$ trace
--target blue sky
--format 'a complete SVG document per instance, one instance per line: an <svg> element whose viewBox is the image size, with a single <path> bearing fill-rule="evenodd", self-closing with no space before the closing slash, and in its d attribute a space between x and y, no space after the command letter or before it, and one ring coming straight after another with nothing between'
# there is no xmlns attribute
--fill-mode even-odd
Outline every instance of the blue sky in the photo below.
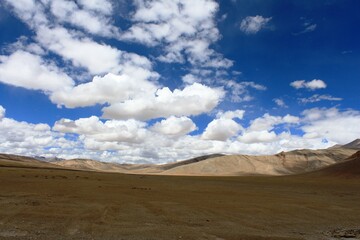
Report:
<svg viewBox="0 0 360 240"><path fill-rule="evenodd" d="M325 148L335 144L343 144L360 137L360 81L360 64L359 0L300 1L280 0L176 1L46 0L4 0L0 5L0 152L51 157L74 158L91 158L106 161L141 163L146 162L161 163L214 153L243 154L268 154L300 148Z"/></svg>

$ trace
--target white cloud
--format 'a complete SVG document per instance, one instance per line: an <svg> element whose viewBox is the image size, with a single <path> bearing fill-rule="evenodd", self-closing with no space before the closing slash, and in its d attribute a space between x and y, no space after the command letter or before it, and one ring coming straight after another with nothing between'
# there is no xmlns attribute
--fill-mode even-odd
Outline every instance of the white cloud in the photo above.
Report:
<svg viewBox="0 0 360 240"><path fill-rule="evenodd" d="M252 131L256 131L271 130L273 129L275 125L284 124L295 124L300 122L300 120L298 117L290 115L289 114L283 117L277 116L272 116L267 113L260 117L255 119L251 121L250 127L246 130Z"/></svg>
<svg viewBox="0 0 360 240"><path fill-rule="evenodd" d="M131 19L135 24L130 28L128 32L125 32L123 38L139 41L149 45L158 44L162 41L169 43L174 42L181 37L191 37L196 36L197 32L206 31L202 34L210 33L209 37L216 41L219 36L219 34L214 25L213 19L219 5L216 2L207 0L191 1L159 1L146 2L141 0L136 2L135 1L136 10ZM137 34L137 32L146 34L149 40L144 41L144 38Z"/></svg>
<svg viewBox="0 0 360 240"><path fill-rule="evenodd" d="M184 57L188 58L191 64L201 65L206 67L227 68L231 66L232 62L210 48L211 44L219 39L220 35L216 25L215 17L219 7L215 1L209 0L199 0L195 1L187 0L182 0L168 1L164 0L150 1L139 0L135 2L135 11L131 16L131 20L133 24L130 28L123 32L120 38L124 40L139 42L149 46L159 46L163 47L164 53L158 57L158 60L166 62L184 62Z"/></svg>
<svg viewBox="0 0 360 240"><path fill-rule="evenodd" d="M317 26L317 24L313 24L306 26L306 28L301 32L304 33L311 32L315 30Z"/></svg>
<svg viewBox="0 0 360 240"><path fill-rule="evenodd" d="M360 111L351 110L341 111L336 108L312 108L303 112L305 125L301 128L305 133L304 138L325 138L330 141L338 143L343 144L347 143L355 139L359 138L360 134Z"/></svg>
<svg viewBox="0 0 360 240"><path fill-rule="evenodd" d="M250 126L243 131L241 135L237 138L239 142L247 144L275 143L281 139L273 130L276 126L284 124L289 125L295 125L300 123L300 118L295 116L290 115L288 114L283 117L279 116L273 116L269 114L264 114L263 116L250 121Z"/></svg>
<svg viewBox="0 0 360 240"><path fill-rule="evenodd" d="M341 101L342 99L343 98L334 97L330 95L322 95L316 94L308 98L299 98L299 101L302 103L312 103L321 101L325 100L330 101Z"/></svg>
<svg viewBox="0 0 360 240"><path fill-rule="evenodd" d="M123 52L107 45L97 43L88 38L78 36L75 32L70 32L66 29L61 27L52 28L44 27L40 27L37 32L36 38L42 46L62 56L63 58L72 62L74 66L86 68L91 74L99 74L107 72L114 72L118 71L119 65Z"/></svg>
<svg viewBox="0 0 360 240"><path fill-rule="evenodd" d="M283 117L282 118L282 123L291 124L298 124L300 122L300 118L296 116L293 116L288 114Z"/></svg>
<svg viewBox="0 0 360 240"><path fill-rule="evenodd" d="M196 127L190 118L182 117L178 118L173 116L149 126L146 123L134 120L113 120L103 121L94 116L77 120L61 119L55 123L52 130L47 124L33 124L17 121L3 117L0 121L0 152L33 155L53 156L71 158L78 157L100 159L107 161L142 163L146 162L161 163L214 153L249 154L273 154L279 152L302 148L318 149L328 147L336 143L345 143L359 137L360 129L357 123L360 119L360 112L351 110L341 111L335 108L327 109L319 109L315 108L303 111L302 125L292 125L305 132L304 137L291 134L289 130L277 134L272 130L273 126L286 123L300 123L300 118L288 115L282 117L278 116L265 115L261 118L263 122L269 121L272 123L265 126L255 119L253 123L257 122L257 127L244 129L240 124L235 122L231 117L242 117L242 110L219 113L218 118L213 120L208 126L202 135L191 136L187 134ZM66 140L66 134L71 140Z"/></svg>
<svg viewBox="0 0 360 240"><path fill-rule="evenodd" d="M235 120L224 118L218 118L220 119L215 119L209 123L204 132L201 139L210 140L225 141L231 137L235 136L237 135L239 131L243 129L241 125L234 121Z"/></svg>
<svg viewBox="0 0 360 240"><path fill-rule="evenodd" d="M88 10L90 10L101 13L105 15L110 15L112 12L113 11L112 2L108 0L80 0L78 1L82 7Z"/></svg>
<svg viewBox="0 0 360 240"><path fill-rule="evenodd" d="M34 38L20 40L9 47L11 54L0 57L0 81L12 85L46 92L54 103L71 108L107 104L103 110L104 116L123 120L102 120L95 116L75 120L63 119L57 121L51 130L50 125L21 122L5 117L5 109L0 106L0 151L19 154L67 157L83 157L136 163L150 161L156 163L189 158L194 156L215 153L258 154L269 154L297 148L317 148L350 141L359 136L358 122L360 114L356 111L332 109L312 109L305 111L302 119L292 115L278 116L265 115L250 122L250 126L244 130L242 125L244 110L222 112L215 109L218 113L202 133L188 134L197 129L190 116L212 112L224 97L225 91L214 87L222 84L233 102L247 101L253 98L251 90L266 90L265 86L252 82L238 82L230 78L239 74L234 72L232 77L225 69L233 64L211 47L221 37L216 25L216 16L219 6L213 0L183 1L147 1L143 0L135 1L135 9L128 18L131 27L122 31L121 37L113 24L113 2L107 0L47 1L22 0L16 1L6 0L20 19L29 25L34 34ZM159 48L160 55L152 59L168 62L187 62L193 65L188 74L183 77L184 89L170 89L159 84L160 75L153 71L152 62L147 57L125 52L88 36L96 35L136 42ZM259 16L245 18L241 29L250 35L264 28L272 19ZM60 62L71 77L84 70L93 79L75 83L51 61L45 60L51 53L61 57ZM304 80L296 81L291 85L296 88L318 89L327 87L324 81L315 79L308 82ZM310 101L335 99L327 95L314 95ZM165 117L151 126L141 120ZM293 128L305 132L304 137L290 134ZM308 31L315 30L316 26L307 25ZM284 102L273 100L283 106ZM325 137L329 142L322 141Z"/></svg>
<svg viewBox="0 0 360 240"><path fill-rule="evenodd" d="M29 156L38 156L47 153L47 149L51 148L58 149L75 148L75 145L63 138L64 137L60 134L52 132L49 125L40 123L38 124L33 124L25 122L20 122L13 119L3 117L0 121L0 152L4 153L8 153L24 155Z"/></svg>
<svg viewBox="0 0 360 240"><path fill-rule="evenodd" d="M313 90L325 88L327 87L326 83L322 80L318 79L314 79L312 80L307 82L304 80L298 80L290 83L290 87L291 86L297 89L305 88L311 90Z"/></svg>
<svg viewBox="0 0 360 240"><path fill-rule="evenodd" d="M58 121L54 124L53 130L58 131L64 133L76 133L80 135L84 135L86 139L87 138L92 139L98 142L127 142L134 143L143 142L147 132L145 128L146 123L140 122L132 119L124 121L116 120L108 120L103 123L97 116L93 116L88 118L81 118L77 120L73 121L68 119L62 119Z"/></svg>
<svg viewBox="0 0 360 240"><path fill-rule="evenodd" d="M138 74L133 76L129 74L114 75L116 74L109 73L102 77L95 76L91 82L80 84L73 88L55 92L51 97L52 102L71 108L89 106L97 104L103 104L107 103L111 104L131 99L143 97L145 95L150 95L158 89L155 84L147 80L153 76L153 73L147 70L140 68L135 68L134 74ZM129 70L130 67L126 69Z"/></svg>
<svg viewBox="0 0 360 240"><path fill-rule="evenodd" d="M5 47L6 51L9 52L13 53L21 50L25 52L31 53L35 55L39 55L40 56L45 54L45 52L43 48L36 43L30 42L28 37L22 36L18 38L16 42L9 44Z"/></svg>
<svg viewBox="0 0 360 240"><path fill-rule="evenodd" d="M45 1L23 0L16 1L4 0L12 7L14 11L23 21L34 29L37 29L44 26L49 26L51 21L49 19L58 21L61 23L69 23L90 33L105 36L113 36L117 35L117 29L112 25L108 16L112 11L112 5L107 1L102 1L96 0L86 1L82 0L77 3L72 1L60 0ZM52 16L48 13L52 12ZM50 8L50 11L46 10Z"/></svg>
<svg viewBox="0 0 360 240"><path fill-rule="evenodd" d="M255 16L249 16L243 19L240 25L240 29L247 34L254 34L258 32L267 25L270 20L272 19L271 17L267 18L265 18L262 16L257 15Z"/></svg>
<svg viewBox="0 0 360 240"><path fill-rule="evenodd" d="M35 27L49 24L49 22L45 14L44 15L45 10L43 5L41 2L37 2L33 0L21 0L15 1L9 0L5 0L5 2L11 6L12 6L13 10L20 19L21 19L27 24L34 28Z"/></svg>
<svg viewBox="0 0 360 240"><path fill-rule="evenodd" d="M177 117L171 116L171 117L156 123L151 129L151 130L165 135L178 137L179 136L183 136L197 129L196 125L194 123L190 118L186 117Z"/></svg>
<svg viewBox="0 0 360 240"><path fill-rule="evenodd" d="M94 0L89 2L81 1L74 2L62 0L39 2L28 0L29 6L9 2L19 17L30 26L35 33L35 39L40 47L58 55L63 59L66 68L70 67L70 73L76 76L76 72L86 70L88 75L97 75L91 81L74 85L65 84L59 89L51 88L50 99L59 106L64 106L72 108L90 106L97 104L110 104L103 109L104 116L117 119L134 118L142 120L161 117L197 115L211 111L221 101L224 94L223 90L208 87L204 85L195 83L186 87L182 90L176 89L172 91L165 87L159 89L157 81L159 75L152 71L152 63L146 58L138 55L125 52L105 44L96 42L78 30L66 28L68 24L84 29L93 34L106 35L111 32L108 15L113 11L110 1L103 2L105 7L96 12L95 7L101 2ZM232 63L213 50L208 47L220 37L214 19L219 6L216 2L208 0L194 1L183 1L175 2L161 1L147 2L139 1L135 2L136 11L131 15L132 25L128 31L123 32L123 40L133 29L140 28L151 32L152 41L157 45L168 49L167 53L184 53L192 64L201 64L206 67L229 67ZM29 83L20 85L29 89L34 89ZM54 23L50 23L51 14L55 15ZM46 87L40 86L35 89L42 89ZM169 9L163 8L166 5Z"/></svg>
<svg viewBox="0 0 360 240"><path fill-rule="evenodd" d="M277 137L276 133L272 131L268 132L267 130L262 130L260 131L256 131L246 132L242 135L238 137L238 139L240 142L247 143L257 143L272 142L276 140L277 138Z"/></svg>
<svg viewBox="0 0 360 240"><path fill-rule="evenodd" d="M302 31L295 33L292 34L295 35L295 36L311 32L315 31L317 27L317 24L313 24L310 22L305 22L303 25L303 27L305 27Z"/></svg>
<svg viewBox="0 0 360 240"><path fill-rule="evenodd" d="M0 105L0 122L2 118L3 119L5 117L5 113L6 111L4 107Z"/></svg>
<svg viewBox="0 0 360 240"><path fill-rule="evenodd" d="M237 110L233 111L227 111L225 112L221 111L217 113L216 117L219 118L230 119L239 118L237 119L242 119L245 113L245 111L243 110Z"/></svg>
<svg viewBox="0 0 360 240"><path fill-rule="evenodd" d="M193 85L187 86L182 90L176 89L172 92L169 88L165 87L157 90L155 95L149 96L151 95L128 100L119 103L115 103L110 106L103 109L104 115L105 118L124 119L133 118L141 120L163 117L168 117L173 115L178 116L184 116L197 115L209 112L219 104L224 94L223 90L215 88L211 88L201 84L195 83Z"/></svg>
<svg viewBox="0 0 360 240"><path fill-rule="evenodd" d="M221 80L220 82L225 85L226 88L229 89L230 100L234 102L241 102L250 101L254 98L250 95L250 93L249 89L254 89L260 91L264 91L267 89L264 85L258 84L254 82L237 82L233 80Z"/></svg>
<svg viewBox="0 0 360 240"><path fill-rule="evenodd" d="M198 78L193 74L187 74L182 77L182 81L186 84L192 84L196 82L199 82Z"/></svg>
<svg viewBox="0 0 360 240"><path fill-rule="evenodd" d="M59 69L55 64L46 62L39 56L20 50L19 50L8 56L0 56L0 80L1 82L15 86L27 88L27 89L40 90L48 92L58 91L59 90L68 88L73 86L73 80Z"/></svg>
<svg viewBox="0 0 360 240"><path fill-rule="evenodd" d="M276 98L272 100L276 103L276 105L283 108L287 108L288 107L284 101L284 100L280 98Z"/></svg>
<svg viewBox="0 0 360 240"><path fill-rule="evenodd" d="M242 119L245 112L244 110L234 110L236 111L219 112L217 115L217 119L215 119L209 123L204 132L202 135L202 139L209 140L225 141L232 137L237 135L241 129L243 131L243 127L238 123L233 120L235 118Z"/></svg>
<svg viewBox="0 0 360 240"><path fill-rule="evenodd" d="M83 28L92 33L102 35L117 35L116 30L109 22L110 20L104 14L94 11L94 7L99 5L100 1L96 0L88 1L80 1L79 4L85 9L80 9L77 3L63 0L36 2L32 0L10 1L7 0L9 5L13 7L14 11L19 17L23 21L28 24L35 33L35 40L45 49L47 49L60 56L67 62L71 62L74 68L84 68L91 74L117 73L127 66L129 62L140 67L140 66L148 69L151 64L149 60L136 54L125 52L110 46L103 43L99 43L90 38L85 36L82 32L68 29L58 24L50 23L50 19L55 20L45 8L50 6L56 16L59 23L69 22ZM107 1L101 1L103 8L100 12L111 11L111 4Z"/></svg>
<svg viewBox="0 0 360 240"><path fill-rule="evenodd" d="M117 29L111 25L110 20L106 15L100 13L105 12L107 14L111 12L111 6L108 1L104 1L104 4L99 4L99 1L82 1L80 2L84 9L80 9L80 7L75 2L64 0L56 0L50 2L50 8L52 13L57 19L59 21L63 23L69 23L86 31L93 34L104 36L117 36ZM93 10L97 6L104 6L98 9L101 10L96 12L88 10Z"/></svg>

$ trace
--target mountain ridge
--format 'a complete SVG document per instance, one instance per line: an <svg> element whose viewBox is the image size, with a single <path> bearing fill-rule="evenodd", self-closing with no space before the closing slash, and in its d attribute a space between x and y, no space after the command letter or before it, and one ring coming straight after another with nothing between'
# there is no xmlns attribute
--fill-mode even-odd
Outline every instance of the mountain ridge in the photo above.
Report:
<svg viewBox="0 0 360 240"><path fill-rule="evenodd" d="M168 175L212 176L228 176L251 175L271 175L275 176L284 175L299 174L313 171L319 169L344 161L357 152L360 148L360 139L355 140L342 146L332 147L325 149L312 150L308 149L300 149L287 152L282 152L272 155L265 155L261 156L251 155L234 155L214 154L201 156L182 161L175 162L158 165L152 164L122 164L110 162L105 162L89 159L72 159L66 160L54 158L52 162L39 160L39 157L35 158L14 155L0 154L0 166L40 167L53 168L60 168L87 171L110 172L129 174L145 174Z"/></svg>

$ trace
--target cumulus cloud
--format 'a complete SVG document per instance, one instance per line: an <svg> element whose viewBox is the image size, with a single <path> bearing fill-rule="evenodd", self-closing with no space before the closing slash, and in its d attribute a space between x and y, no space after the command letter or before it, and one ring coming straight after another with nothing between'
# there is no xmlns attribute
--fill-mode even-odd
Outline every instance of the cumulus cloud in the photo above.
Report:
<svg viewBox="0 0 360 240"><path fill-rule="evenodd" d="M196 82L199 82L199 79L193 74L187 74L182 77L182 81L186 84L192 84Z"/></svg>
<svg viewBox="0 0 360 240"><path fill-rule="evenodd" d="M245 18L241 21L240 27L241 31L242 31L247 34L255 34L265 27L272 18L270 16L269 18L265 18L262 16L257 15L255 16L249 16Z"/></svg>
<svg viewBox="0 0 360 240"><path fill-rule="evenodd" d="M283 117L277 116L273 116L267 113L260 117L255 119L251 121L250 127L247 129L251 131L256 131L271 130L273 129L275 125L284 124L294 124L299 123L300 119L298 117L287 114L287 115Z"/></svg>
<svg viewBox="0 0 360 240"><path fill-rule="evenodd" d="M29 89L46 91L47 92L51 92L72 87L74 83L72 79L68 75L64 73L54 64L50 62L45 62L40 56L20 50L19 50L8 56L0 56L0 80L1 82L15 86L22 87Z"/></svg>
<svg viewBox="0 0 360 240"><path fill-rule="evenodd" d="M74 149L78 146L72 142L67 140L60 134L52 132L50 126L46 124L41 123L35 124L24 122L20 122L10 118L7 118L3 115L1 120L1 109L5 112L4 108L0 107L0 152L5 153L17 154L29 156L37 156L49 154L49 150L50 151L57 149L62 149L62 151L69 149ZM54 152L55 156L61 156L56 154L61 152Z"/></svg>
<svg viewBox="0 0 360 240"><path fill-rule="evenodd" d="M112 2L108 0L78 0L79 4L85 9L100 13L104 14L105 15L109 15L112 13L113 9Z"/></svg>
<svg viewBox="0 0 360 240"><path fill-rule="evenodd" d="M283 99L280 98L276 98L272 100L276 103L276 105L283 108L287 108L288 107Z"/></svg>
<svg viewBox="0 0 360 240"><path fill-rule="evenodd" d="M17 1L5 0L5 3L11 6L13 10L20 19L21 19L27 24L33 28L37 27L38 26L45 25L49 24L49 21L46 16L45 11L44 5L40 2L39 2L32 0L21 0Z"/></svg>
<svg viewBox="0 0 360 240"><path fill-rule="evenodd" d="M264 114L263 116L250 121L250 126L244 130L242 134L238 137L238 141L248 144L263 143L268 143L275 142L279 140L279 136L273 131L276 126L285 124L286 125L295 125L300 123L300 118L295 116L290 115L288 114L282 117L280 116L273 116L269 114Z"/></svg>
<svg viewBox="0 0 360 240"><path fill-rule="evenodd" d="M151 129L151 130L165 135L178 137L179 136L183 136L197 129L196 125L195 124L190 118L186 117L179 117L171 116L171 117L156 123Z"/></svg>
<svg viewBox="0 0 360 240"><path fill-rule="evenodd" d="M103 109L104 117L117 119L134 118L144 120L158 117L183 116L197 115L211 111L221 100L224 94L222 90L205 86L194 82L182 90L176 89L172 91L165 87L160 88L157 81L160 75L152 71L152 64L148 58L133 53L129 53L96 41L79 30L103 36L114 36L115 31L110 23L109 16L112 12L112 5L110 1L103 1L99 9L99 0L73 2L62 0L40 2L29 0L21 4L10 1L6 2L20 18L26 22L35 33L35 39L40 49L54 53L63 59L66 67L71 66L69 72L83 70L94 76L92 80L76 84L69 78L61 81L60 77L67 78L66 74L60 72L55 64L50 65L43 62L45 58L33 55L34 61L38 65L47 67L42 75L47 76L53 75L54 80L46 84L39 75L27 82L23 79L14 81L7 75L4 81L30 89L37 89L49 91L51 101L61 106L72 108L90 106L97 104L110 104ZM161 1L144 2L139 0L135 2L135 11L131 14L130 19L133 23L130 28L122 33L122 40L137 41L150 45L154 44L161 47L165 46L165 54L176 54L182 52L190 63L215 68L229 67L232 63L213 50L208 46L218 39L219 35L214 18L218 9L218 3L208 0L200 1L179 1L175 2ZM152 41L146 42L140 40L136 34L137 29L146 30ZM62 88L57 88L56 82L63 84ZM69 24L76 28L67 28ZM56 86L47 86L51 83Z"/></svg>
<svg viewBox="0 0 360 240"><path fill-rule="evenodd" d="M142 97L151 94L156 91L157 87L153 82L147 81L155 74L147 70L140 68L135 68L133 73L126 73L119 75L109 73L102 77L95 76L91 82L80 84L74 87L55 92L51 96L51 100L59 105L63 105L69 108L91 106L96 104L115 103L130 99ZM126 69L129 70L130 67Z"/></svg>
<svg viewBox="0 0 360 240"><path fill-rule="evenodd" d="M60 22L65 23L69 23L86 31L93 34L104 36L116 36L118 29L111 25L108 15L112 10L111 4L107 1L103 1L103 5L98 1L80 1L79 6L76 2L63 0L50 1L50 8L51 12L56 18ZM93 11L97 9L99 11Z"/></svg>
<svg viewBox="0 0 360 240"><path fill-rule="evenodd" d="M101 14L93 12L95 7L101 3L97 0L87 1L79 1L79 4L85 9L80 9L76 2L60 0L41 3L33 0L11 1L7 0L7 4L11 6L19 18L29 25L36 34L35 38L42 47L51 51L59 55L65 60L70 61L74 67L79 67L84 68L92 74L101 74L111 72L116 73L122 69L129 61L138 66L151 65L150 61L146 58L133 53L128 53L102 43L99 43L90 38L85 36L82 32L68 29L58 24L53 24L49 19L54 20L45 8L50 6L60 23L70 21L70 22L79 20L78 25L88 28L87 30L94 33L100 30L99 34L107 35L108 29L111 25L107 21L103 19L104 22L96 23L98 18ZM111 3L108 1L101 1L102 8L100 8L100 12L111 12Z"/></svg>
<svg viewBox="0 0 360 240"><path fill-rule="evenodd" d="M293 88L298 89L305 88L311 90L322 89L327 87L326 83L322 80L318 79L314 79L308 82L304 80L298 80L290 83L290 86L295 87Z"/></svg>
<svg viewBox="0 0 360 240"><path fill-rule="evenodd" d="M276 133L272 131L268 132L267 130L263 130L259 131L256 131L246 132L242 135L238 137L238 139L240 142L247 143L257 143L272 142L277 139L277 137Z"/></svg>
<svg viewBox="0 0 360 240"><path fill-rule="evenodd" d="M9 44L8 45L4 47L4 49L6 52L13 53L20 50L26 52L36 55L41 56L46 54L45 50L38 44L33 42L31 42L29 38L24 36L22 36L18 38L16 42Z"/></svg>
<svg viewBox="0 0 360 240"><path fill-rule="evenodd" d="M236 110L234 111L228 111L222 112L224 111L219 111L216 116L217 118L232 119L236 118L241 119L243 119L243 117L245 113L245 111L243 110Z"/></svg>
<svg viewBox="0 0 360 240"><path fill-rule="evenodd" d="M3 117L4 119L5 113L6 111L4 107L0 105L0 121Z"/></svg>
<svg viewBox="0 0 360 240"><path fill-rule="evenodd" d="M210 140L225 141L230 138L237 135L240 130L243 130L243 128L240 124L233 120L234 118L242 119L245 112L245 111L241 110L237 110L235 111L219 112L217 115L217 119L215 119L209 123L204 132L202 135L202 139Z"/></svg>
<svg viewBox="0 0 360 240"><path fill-rule="evenodd" d="M224 84L227 89L229 89L230 93L230 100L233 102L242 102L251 101L253 98L250 93L249 89L254 89L260 91L264 91L267 89L266 86L253 82L249 82L243 81L245 82L239 82L232 80L221 80L223 81L219 81Z"/></svg>
<svg viewBox="0 0 360 240"><path fill-rule="evenodd" d="M51 101L59 106L63 106L71 108L90 106L97 104L109 104L103 110L105 117L110 118L122 119L133 118L143 120L161 117L197 115L211 111L223 99L224 91L216 88L211 88L201 84L193 83L182 90L176 89L172 91L168 88L162 87L157 82L160 75L152 70L152 64L148 58L133 53L129 53L103 43L99 43L78 30L82 29L88 33L106 36L113 34L115 30L110 28L108 15L112 13L112 4L108 1L103 2L103 7L96 11L99 0L73 2L62 0L41 3L29 0L23 5L8 1L8 5L12 6L14 12L34 30L37 43L40 48L56 54L64 60L66 67L71 64L75 72L79 69L87 71L90 75L95 75L92 80L76 84L69 78L67 82L60 79L55 79L56 76L64 78L68 75L59 72L55 64L51 65L44 63L42 58L34 55L35 63L47 67L42 75L48 76L52 75L53 81L45 83L40 76L36 76L27 82L21 78L15 82L7 75L4 81L30 89L37 89L48 91ZM195 64L200 63L206 67L229 67L231 62L209 48L210 44L218 39L219 35L214 19L218 6L216 2L208 0L197 1L173 2L161 1L145 2L139 1L135 2L135 12L131 15L132 27L123 33L123 39L138 41L137 37L131 34L133 29L141 28L151 32L152 42L162 47L165 42L166 53L174 53L182 52L187 55L189 62ZM66 28L68 23L76 28ZM62 87L57 88L57 82L61 83ZM170 9L162 8L167 5ZM56 86L49 87L50 83ZM55 18L50 20L52 14Z"/></svg>
<svg viewBox="0 0 360 240"><path fill-rule="evenodd" d="M140 120L145 120L162 117L168 117L173 115L178 116L184 116L197 115L209 112L217 106L225 93L222 89L208 87L198 83L194 83L193 85L187 86L182 90L176 89L173 91L166 87L157 90L155 95L136 98L137 99L130 99L123 102L115 103L110 106L103 109L104 114L104 118L122 119L134 118Z"/></svg>
<svg viewBox="0 0 360 240"><path fill-rule="evenodd" d="M353 110L340 111L339 109L335 108L313 108L308 110L303 111L304 120L305 124L302 129L305 133L304 138L324 138L337 143L344 144L349 142L360 137L360 125L358 124L360 120L360 112Z"/></svg>
<svg viewBox="0 0 360 240"><path fill-rule="evenodd" d="M0 151L4 152L29 155L53 156L71 158L78 157L98 159L108 161L142 163L160 163L188 158L201 155L215 153L246 154L272 154L282 151L287 151L299 148L308 148L313 149L329 147L337 143L347 143L358 137L360 133L360 129L357 123L360 119L360 112L352 110L341 111L336 108L325 109L314 108L304 111L301 118L292 115L278 116L267 114L259 118L254 119L249 127L245 129L231 118L236 118L241 121L243 116L243 110L223 112L218 113L217 118L211 122L201 135L188 135L196 127L190 118L172 116L149 126L144 122L133 120L101 120L95 116L75 120L63 119L56 122L52 129L46 124L35 124L20 122L4 117L0 122ZM304 136L294 135L286 128L282 128L282 132L276 133L273 127L290 123L295 129L304 131Z"/></svg>
<svg viewBox="0 0 360 240"><path fill-rule="evenodd" d="M123 52L117 49L107 45L97 43L86 37L82 37L74 32L70 32L66 29L62 27L48 28L50 27L40 27L37 32L36 38L41 45L68 60L72 62L74 66L86 68L91 74L99 74L107 72L114 72L118 71L119 64L123 55Z"/></svg>
<svg viewBox="0 0 360 240"><path fill-rule="evenodd" d="M328 101L341 101L342 99L343 98L334 97L330 95L324 95L314 94L314 95L308 98L299 98L299 101L302 103L313 103L325 100Z"/></svg>
<svg viewBox="0 0 360 240"><path fill-rule="evenodd" d="M50 21L49 19L58 21L60 23L67 23L86 31L86 32L102 36L116 36L118 31L111 23L109 15L112 11L112 4L108 1L101 1L96 0L86 1L82 0L77 2L63 0L49 1L42 1L42 2L31 0L10 1L6 0L6 3L12 7L14 11L22 20L33 28L36 29L42 26L49 26ZM50 8L50 11L46 10Z"/></svg>
<svg viewBox="0 0 360 240"><path fill-rule="evenodd" d="M180 0L172 1L159 0L155 1L147 1L142 0L134 2L136 11L129 17L133 23L131 27L122 33L121 39L131 41L139 42L151 46L163 46L164 50L162 55L157 59L164 62L184 62L186 58L190 63L208 67L222 68L227 68L231 66L232 62L210 48L211 44L219 39L220 35L216 25L215 17L218 9L218 5L215 1L209 0L203 0L193 1L189 0L181 1Z"/></svg>
<svg viewBox="0 0 360 240"><path fill-rule="evenodd" d="M97 116L93 116L88 118L81 118L77 120L73 121L68 119L62 119L58 121L54 124L53 130L58 131L64 133L74 133L85 136L89 138L93 139L99 142L142 142L146 136L145 123L130 119L125 121L113 120L108 120L103 123Z"/></svg>
<svg viewBox="0 0 360 240"><path fill-rule="evenodd" d="M211 140L224 141L238 134L239 131L242 130L242 126L233 120L231 119L222 118L218 119L215 119L209 123L204 132L202 136L203 139Z"/></svg>
<svg viewBox="0 0 360 240"><path fill-rule="evenodd" d="M219 8L218 3L212 0L186 1L150 1L140 0L134 2L134 9L129 13L127 29L119 30L113 24L114 2L108 0L46 1L23 0L15 1L5 0L15 14L29 26L35 36L20 40L6 48L7 55L0 56L0 81L6 84L45 92L53 103L70 108L103 105L103 116L110 119L101 119L96 116L72 120L60 119L51 127L47 124L21 122L5 117L5 109L0 106L0 151L19 154L67 157L83 157L122 162L152 162L156 163L189 158L198 155L214 153L269 154L297 148L319 148L350 141L359 136L359 112L350 110L342 111L335 109L311 109L303 112L302 118L293 115L275 116L267 114L251 120L249 126L245 128L244 110L222 112L217 109L227 90L231 101L239 102L252 100L252 90L264 91L267 87L253 82L240 82L235 80L236 71L231 76L227 69L233 64L211 47L221 37L216 25L216 15ZM155 72L151 61L176 62L191 64L189 72L182 79L185 87L170 89L160 84L161 76ZM98 40L104 37L138 43L155 48L159 55L151 59L121 50ZM264 29L271 19L260 16L246 17L241 24L242 31L248 34L254 34ZM201 133L193 132L198 129L191 116L217 111L216 116ZM313 90L327 87L324 81L315 79L311 81L300 80L292 83L293 87ZM315 95L306 101L331 100L335 99L328 95ZM293 127L297 132L304 131L304 136L290 134ZM143 121L157 118L166 118L150 124ZM84 73L88 78L79 80L78 72ZM274 102L281 106L286 104L278 100ZM317 27L308 25L308 32Z"/></svg>

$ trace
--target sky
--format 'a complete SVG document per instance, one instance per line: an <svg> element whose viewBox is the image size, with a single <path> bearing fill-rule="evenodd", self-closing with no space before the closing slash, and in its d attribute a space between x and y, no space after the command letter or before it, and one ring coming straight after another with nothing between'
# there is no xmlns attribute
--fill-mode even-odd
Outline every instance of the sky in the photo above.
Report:
<svg viewBox="0 0 360 240"><path fill-rule="evenodd" d="M336 144L345 144L360 137L360 20L358 0L324 0L320 1L274 0L172 0L16 0L1 0L0 5L0 152L32 156L71 158L89 158L103 161L125 163L165 163L213 153L263 155L303 148L314 149L326 148Z"/></svg>

